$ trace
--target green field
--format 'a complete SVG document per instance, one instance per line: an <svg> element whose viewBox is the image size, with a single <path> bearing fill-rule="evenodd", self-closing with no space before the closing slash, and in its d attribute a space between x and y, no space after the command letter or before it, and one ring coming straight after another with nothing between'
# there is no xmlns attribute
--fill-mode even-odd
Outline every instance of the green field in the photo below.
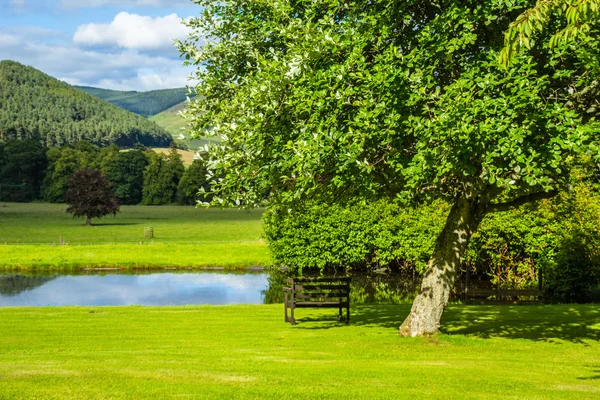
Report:
<svg viewBox="0 0 600 400"><path fill-rule="evenodd" d="M397 334L398 325L409 310L409 306L355 306L351 325L345 326L333 321L331 309L324 320L319 312L301 310L299 324L294 326L284 323L282 305L254 306L124 307L0 308L0 398L5 399L143 399L183 398L232 399L236 398L315 399L596 399L600 396L600 311L596 306L451 306L445 315L443 335L427 338L402 338Z"/></svg>
<svg viewBox="0 0 600 400"><path fill-rule="evenodd" d="M109 266L157 268L164 267L194 267L211 266L240 267L271 264L268 249L262 238L261 210L246 211L234 210L207 209L177 206L123 206L117 216L94 220L95 226L86 227L83 219L74 219L65 212L66 205L36 203L30 204L0 203L0 269L57 269L66 270L84 267L105 267ZM144 239L144 227L153 227L155 239Z"/></svg>

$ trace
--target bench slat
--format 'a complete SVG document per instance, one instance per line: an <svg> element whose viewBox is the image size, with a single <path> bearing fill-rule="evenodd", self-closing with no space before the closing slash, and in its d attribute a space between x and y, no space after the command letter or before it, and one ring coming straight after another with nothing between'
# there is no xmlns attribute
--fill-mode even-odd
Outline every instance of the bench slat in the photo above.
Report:
<svg viewBox="0 0 600 400"><path fill-rule="evenodd" d="M482 305L498 305L502 304L507 305L526 305L530 304L532 305L536 304L540 304L540 301L532 300L495 300L475 299L470 299L466 302L469 304Z"/></svg>
<svg viewBox="0 0 600 400"><path fill-rule="evenodd" d="M521 290L517 289L502 289L498 290L492 289L469 289L467 292L467 296L541 296L542 294L539 290L533 289L525 289Z"/></svg>
<svg viewBox="0 0 600 400"><path fill-rule="evenodd" d="M313 293L302 292L298 293L295 293L294 297L299 299L322 298L340 298L349 297L349 292L337 293L339 292L319 293Z"/></svg>
<svg viewBox="0 0 600 400"><path fill-rule="evenodd" d="M306 277L304 278L290 278L289 277L288 282L294 281L295 283L300 282L341 282L348 282L352 279L349 277L332 278L318 277Z"/></svg>
<svg viewBox="0 0 600 400"><path fill-rule="evenodd" d="M349 290L349 285L346 284L344 285L299 285L294 284L294 291L308 291L331 290Z"/></svg>
<svg viewBox="0 0 600 400"><path fill-rule="evenodd" d="M346 307L348 303L347 301L338 302L340 301L336 302L295 302L295 307L299 308L314 307L330 307L334 308L341 307Z"/></svg>

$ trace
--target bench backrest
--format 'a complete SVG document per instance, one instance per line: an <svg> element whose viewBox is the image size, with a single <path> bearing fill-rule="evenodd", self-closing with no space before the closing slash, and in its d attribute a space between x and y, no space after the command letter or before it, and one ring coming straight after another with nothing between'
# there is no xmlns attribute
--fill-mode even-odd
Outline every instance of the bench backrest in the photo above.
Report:
<svg viewBox="0 0 600 400"><path fill-rule="evenodd" d="M303 299L303 301L311 301L311 299L315 299L330 298L334 299L343 298L349 298L351 277L319 277L317 278L288 278L288 283L294 295L294 298Z"/></svg>

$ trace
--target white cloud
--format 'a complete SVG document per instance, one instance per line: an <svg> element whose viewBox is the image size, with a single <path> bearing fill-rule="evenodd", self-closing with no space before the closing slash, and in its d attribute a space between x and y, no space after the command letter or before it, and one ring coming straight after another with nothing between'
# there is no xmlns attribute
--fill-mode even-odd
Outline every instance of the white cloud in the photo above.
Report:
<svg viewBox="0 0 600 400"><path fill-rule="evenodd" d="M27 1L25 0L10 0L9 3L9 7L10 7L17 10L21 10L26 8L27 6Z"/></svg>
<svg viewBox="0 0 600 400"><path fill-rule="evenodd" d="M109 24L100 24L92 23L79 26L73 37L74 43L85 46L116 46L121 48L143 50L151 50L173 48L173 42L174 38L184 39L190 30L181 23L181 18L174 14L155 18L122 12L115 16L114 20Z"/></svg>
<svg viewBox="0 0 600 400"><path fill-rule="evenodd" d="M61 7L66 8L94 8L112 5L122 7L160 7L169 8L194 5L193 4L192 0L61 0L60 3ZM23 0L14 0L17 1L25 1Z"/></svg>
<svg viewBox="0 0 600 400"><path fill-rule="evenodd" d="M116 49L100 51L83 49L59 38L49 41L48 37L59 35L56 31L29 29L25 27L16 27L12 29L0 29L0 59L11 59L36 68L52 76L72 84L87 85L115 89L142 91L185 86L191 69L183 67L181 60L152 54L145 54L136 50Z"/></svg>

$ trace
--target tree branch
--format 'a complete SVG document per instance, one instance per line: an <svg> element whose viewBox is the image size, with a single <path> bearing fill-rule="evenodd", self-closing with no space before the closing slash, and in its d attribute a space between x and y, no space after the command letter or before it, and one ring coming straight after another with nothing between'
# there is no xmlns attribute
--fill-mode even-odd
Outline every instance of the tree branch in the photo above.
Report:
<svg viewBox="0 0 600 400"><path fill-rule="evenodd" d="M517 208L522 205L531 202L539 200L544 199L552 198L558 194L558 190L552 190L548 192L540 192L521 196L511 201L502 203L489 204L486 209L486 213L495 212L508 211Z"/></svg>

